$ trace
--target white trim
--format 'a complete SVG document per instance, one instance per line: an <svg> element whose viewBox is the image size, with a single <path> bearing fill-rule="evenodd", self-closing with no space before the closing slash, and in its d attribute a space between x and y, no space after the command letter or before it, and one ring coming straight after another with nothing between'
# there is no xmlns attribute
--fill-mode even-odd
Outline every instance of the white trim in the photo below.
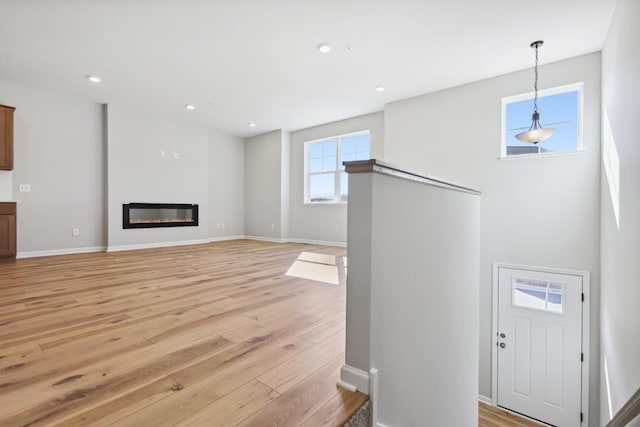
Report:
<svg viewBox="0 0 640 427"><path fill-rule="evenodd" d="M577 91L578 92L577 131L577 139L576 150L572 152L562 152L565 153L571 153L584 151L583 133L584 99L584 82L578 82L574 83L541 90L538 90L538 98ZM539 157L545 153L539 153L525 155L507 156L506 151L506 108L507 104L533 99L535 95L535 91L511 96L502 98L501 113L501 143L499 159L503 159L515 157Z"/></svg>
<svg viewBox="0 0 640 427"><path fill-rule="evenodd" d="M499 268L504 268L578 276L582 277L582 291L584 295L584 301L582 305L582 351L584 358L581 367L581 409L583 416L582 426L589 426L589 394L590 370L590 272L586 271L547 267L529 266L497 262L493 262L492 311L492 341L491 345L492 349L492 396L491 401L493 406L497 406L497 347L494 342L495 338L498 333L498 321L497 317L498 307L498 272Z"/></svg>
<svg viewBox="0 0 640 427"><path fill-rule="evenodd" d="M208 240L209 243L224 241L245 239L245 235L231 235L229 236L210 237Z"/></svg>
<svg viewBox="0 0 640 427"><path fill-rule="evenodd" d="M288 241L283 239L275 237L258 236L254 236L246 235L243 237L246 239L252 240L269 242L276 243L285 243Z"/></svg>
<svg viewBox="0 0 640 427"><path fill-rule="evenodd" d="M346 243L344 242L339 242L327 241L307 239L290 238L285 240L287 241L285 242L300 243L307 244L311 244L327 246L343 247L347 247Z"/></svg>
<svg viewBox="0 0 640 427"><path fill-rule="evenodd" d="M498 323L498 267L504 265L494 262L493 264L492 279L492 311L491 348L491 403L493 406L497 406L497 345Z"/></svg>
<svg viewBox="0 0 640 427"><path fill-rule="evenodd" d="M590 273L584 271L583 280L583 290L584 298L582 314L582 346L582 350L584 357L582 365L582 409L583 419L582 424L589 427L589 406L590 366L590 301Z"/></svg>
<svg viewBox="0 0 640 427"><path fill-rule="evenodd" d="M342 365L340 372L340 383L347 384L350 388L354 388L358 391L365 394L369 395L369 376L366 372L348 365Z"/></svg>
<svg viewBox="0 0 640 427"><path fill-rule="evenodd" d="M103 252L106 250L106 246L96 246L94 247L83 247L79 248L59 249L51 250L33 251L19 252L15 255L17 259L21 259L38 257L53 256L75 254L88 253Z"/></svg>
<svg viewBox="0 0 640 427"><path fill-rule="evenodd" d="M209 243L209 238L205 239L201 239L184 241L152 242L152 243L126 245L112 246L108 246L106 250L108 252L115 252L132 250L147 249L158 248L163 247L182 246L189 245L204 244Z"/></svg>
<svg viewBox="0 0 640 427"><path fill-rule="evenodd" d="M102 246L60 249L17 252L16 259L22 259L38 257L66 255L74 254L104 252L115 252L131 250L150 249L154 248L202 244L224 241L249 239L248 240L264 241L278 243L289 243L287 242L339 247L346 247L346 243L342 242L323 241L319 240L290 238L291 239L281 239L257 236L237 235L213 237L205 239L182 241L158 242L154 243L112 246Z"/></svg>
<svg viewBox="0 0 640 427"><path fill-rule="evenodd" d="M350 392L354 393L358 390L357 389L354 385L346 383L341 380L340 379L337 383L337 386L346 390Z"/></svg>
<svg viewBox="0 0 640 427"><path fill-rule="evenodd" d="M491 406L495 406L492 398L479 394L478 397L478 401L486 404Z"/></svg>
<svg viewBox="0 0 640 427"><path fill-rule="evenodd" d="M585 149L579 149L581 150L562 152L555 152L535 153L523 154L507 156L502 157L498 157L498 160L502 161L506 160L510 161L511 160L533 158L556 157L579 155L585 153Z"/></svg>
<svg viewBox="0 0 640 427"><path fill-rule="evenodd" d="M371 405L370 410L372 425L378 426L382 425L378 423L378 372L377 368L370 368L370 394L369 394Z"/></svg>

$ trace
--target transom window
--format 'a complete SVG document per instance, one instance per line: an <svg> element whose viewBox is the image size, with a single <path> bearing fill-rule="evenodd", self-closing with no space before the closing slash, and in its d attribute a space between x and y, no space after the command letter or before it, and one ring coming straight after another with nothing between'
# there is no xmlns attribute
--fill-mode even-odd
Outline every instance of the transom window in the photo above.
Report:
<svg viewBox="0 0 640 427"><path fill-rule="evenodd" d="M538 91L538 102L542 128L556 128L555 133L548 139L537 144L525 143L516 139L515 135L528 130L531 124L533 110L534 94L530 93L509 97L502 99L502 142L501 157L510 157L514 156L574 152L583 150L582 137L582 102L583 82L570 85Z"/></svg>
<svg viewBox="0 0 640 427"><path fill-rule="evenodd" d="M368 130L319 140L305 142L305 203L345 203L348 198L348 178L342 163L346 161L365 160L370 158L370 135Z"/></svg>

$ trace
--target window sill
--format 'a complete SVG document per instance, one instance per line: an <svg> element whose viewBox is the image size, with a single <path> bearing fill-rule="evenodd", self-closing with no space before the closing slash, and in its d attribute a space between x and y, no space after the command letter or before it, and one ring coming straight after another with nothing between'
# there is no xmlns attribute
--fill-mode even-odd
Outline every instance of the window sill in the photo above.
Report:
<svg viewBox="0 0 640 427"><path fill-rule="evenodd" d="M567 156L580 155L585 153L584 149L568 152L556 152L544 153L524 154L508 156L499 156L498 160L502 161L503 160L511 160L533 158L558 157Z"/></svg>

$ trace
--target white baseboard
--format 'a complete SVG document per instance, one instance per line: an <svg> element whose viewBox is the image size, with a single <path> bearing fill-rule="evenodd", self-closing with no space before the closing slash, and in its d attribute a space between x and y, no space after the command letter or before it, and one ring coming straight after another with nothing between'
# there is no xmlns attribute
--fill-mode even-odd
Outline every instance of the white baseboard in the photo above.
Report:
<svg viewBox="0 0 640 427"><path fill-rule="evenodd" d="M354 389L360 392L369 395L369 376L366 372L348 365L343 365L340 372L340 383L347 385L343 388Z"/></svg>
<svg viewBox="0 0 640 427"><path fill-rule="evenodd" d="M492 406L495 406L493 401L492 398L479 394L478 397L478 401Z"/></svg>
<svg viewBox="0 0 640 427"><path fill-rule="evenodd" d="M292 238L275 238L260 236L256 236L246 235L240 238L252 240L263 241L278 243L295 243L310 244L328 246L342 247L346 247L346 243L342 242L338 242L317 240L306 239Z"/></svg>
<svg viewBox="0 0 640 427"><path fill-rule="evenodd" d="M245 239L246 237L243 235L231 235L233 236L228 236L210 237L208 240L210 243L224 241Z"/></svg>
<svg viewBox="0 0 640 427"><path fill-rule="evenodd" d="M296 243L311 244L327 246L343 247L347 247L345 242L338 242L326 241L306 239L290 238L289 238L285 241Z"/></svg>
<svg viewBox="0 0 640 427"><path fill-rule="evenodd" d="M346 243L338 242L324 241L292 238L290 239L282 239L258 236L240 235L212 237L204 239L181 241L159 242L140 244L109 246L103 246L72 248L35 251L23 251L16 254L17 259L74 254L100 252L114 252L176 246L202 244L222 241L237 240L245 239L278 243L285 243L289 242L342 247L346 247Z"/></svg>
<svg viewBox="0 0 640 427"><path fill-rule="evenodd" d="M107 247L107 252L113 252L133 250L146 249L177 246L192 245L210 243L209 239L198 239L196 240L180 241L158 242L139 244L128 245L110 246Z"/></svg>
<svg viewBox="0 0 640 427"><path fill-rule="evenodd" d="M85 253L104 252L107 248L103 246L97 246L95 247L85 247L77 248L59 249L51 250L33 251L17 252L16 257L18 259L51 256L64 255Z"/></svg>
<svg viewBox="0 0 640 427"><path fill-rule="evenodd" d="M256 236L246 235L242 237L245 239L260 241L263 241L275 243L285 243L288 241L280 238L267 237L263 236Z"/></svg>

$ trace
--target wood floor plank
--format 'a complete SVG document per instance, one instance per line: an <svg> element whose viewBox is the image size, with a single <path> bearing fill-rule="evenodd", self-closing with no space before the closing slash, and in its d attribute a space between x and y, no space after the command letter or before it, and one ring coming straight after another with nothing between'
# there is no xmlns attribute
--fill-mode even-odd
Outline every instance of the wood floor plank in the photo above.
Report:
<svg viewBox="0 0 640 427"><path fill-rule="evenodd" d="M510 412L486 404L480 401L479 406L479 427L539 427L543 425L533 420L522 417Z"/></svg>
<svg viewBox="0 0 640 427"><path fill-rule="evenodd" d="M257 377L259 381L280 393L285 392L306 378L314 373L318 366L323 366L331 360L341 354L344 350L345 336L343 331L339 331L324 341L314 345L292 358Z"/></svg>
<svg viewBox="0 0 640 427"><path fill-rule="evenodd" d="M94 365L73 375L68 375L26 387L26 392L19 401L9 394L0 395L0 406L9 416L2 421L8 426L27 424L31 426L42 425L67 415L71 411L83 409L99 400L104 399L111 394L154 381L164 376L168 368L191 361L213 351L219 351L229 345L229 341L220 337L210 339L155 358L148 363L141 362L139 355L128 353L116 360L111 359L104 365Z"/></svg>
<svg viewBox="0 0 640 427"><path fill-rule="evenodd" d="M346 249L298 244L278 244L241 240L212 244L112 253L81 254L18 260L0 267L0 426L45 426L169 425L235 425L248 420L280 400L279 405L290 405L296 387L315 396L293 412L307 418L324 407L318 418L340 411L335 384L338 378L338 361L330 375L325 366L334 354L343 354L343 326L345 284L333 286L284 275L302 251L342 256ZM286 397L256 379L272 370L263 380L273 381ZM313 377L323 384L323 393L315 393ZM355 411L347 395L343 412ZM283 374L288 363L292 367L290 375Z"/></svg>
<svg viewBox="0 0 640 427"><path fill-rule="evenodd" d="M127 390L115 398L107 401L101 401L84 411L79 412L75 410L69 417L63 418L53 425L60 427L84 427L90 425L93 427L105 427L117 422L120 419L138 411L147 406L172 394L177 392L181 389L175 381L169 377L165 376L151 383L136 389Z"/></svg>
<svg viewBox="0 0 640 427"><path fill-rule="evenodd" d="M287 426L296 427L301 425L339 392L335 379L344 363L344 354L340 354L301 383L281 395L256 413L250 418L238 425L245 427L283 427Z"/></svg>
<svg viewBox="0 0 640 427"><path fill-rule="evenodd" d="M301 427L330 427L341 426L348 421L351 416L368 400L368 396L361 393L351 393L343 389L339 389L337 394L304 422Z"/></svg>
<svg viewBox="0 0 640 427"><path fill-rule="evenodd" d="M233 426L237 425L249 416L262 408L280 395L277 392L257 381L252 380L194 414L173 425L176 427L182 427L205 426L214 427Z"/></svg>

